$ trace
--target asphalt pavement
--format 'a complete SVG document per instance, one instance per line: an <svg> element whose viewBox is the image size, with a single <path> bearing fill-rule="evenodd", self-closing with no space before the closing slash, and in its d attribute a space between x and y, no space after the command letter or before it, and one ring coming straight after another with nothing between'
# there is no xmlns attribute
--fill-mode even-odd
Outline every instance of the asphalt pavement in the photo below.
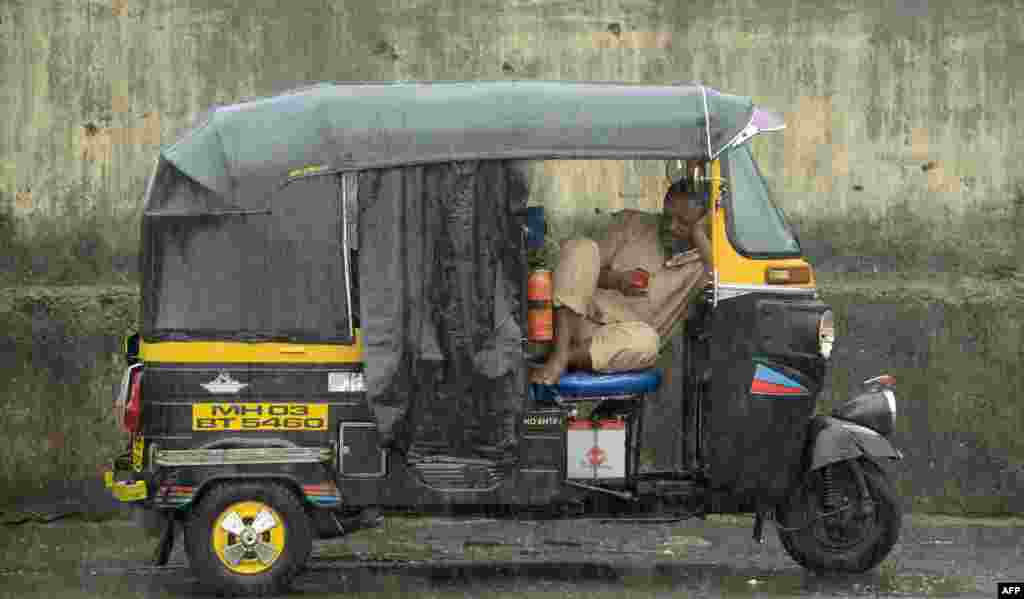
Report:
<svg viewBox="0 0 1024 599"><path fill-rule="evenodd" d="M880 567L862 575L820 576L805 571L788 557L770 526L763 546L751 540L751 519L722 517L671 524L626 523L595 520L521 521L388 518L382 528L360 531L346 538L317 542L308 570L297 579L293 596L539 597L995 597L996 581L1024 581L1024 523L1019 520L980 520L906 516L900 541ZM32 566L0 571L0 597L188 597L205 595L190 572L179 541L168 567L149 567L145 561L153 542L142 538L128 521L100 524L65 520L46 524L31 523L32 529L5 527L0 533L9 535L20 529L23 538L11 540L28 544L64 543L62 549L31 558ZM103 551L102 543L122 544L126 551ZM78 537L89 537L88 545L74 542Z"/></svg>

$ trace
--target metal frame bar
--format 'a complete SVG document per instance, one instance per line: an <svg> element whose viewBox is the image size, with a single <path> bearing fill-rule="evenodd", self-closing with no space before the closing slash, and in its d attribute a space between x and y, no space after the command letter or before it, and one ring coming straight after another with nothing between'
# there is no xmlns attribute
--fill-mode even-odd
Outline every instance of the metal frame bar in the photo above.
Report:
<svg viewBox="0 0 1024 599"><path fill-rule="evenodd" d="M193 449L185 450L155 450L153 462L158 466L205 466L212 465L320 463L333 461L334 451L326 447L268 447L264 448Z"/></svg>

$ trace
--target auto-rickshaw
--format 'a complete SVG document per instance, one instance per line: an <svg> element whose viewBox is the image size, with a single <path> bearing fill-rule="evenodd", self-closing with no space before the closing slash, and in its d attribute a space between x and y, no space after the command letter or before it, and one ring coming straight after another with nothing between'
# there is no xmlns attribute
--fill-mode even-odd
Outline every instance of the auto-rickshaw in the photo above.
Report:
<svg viewBox="0 0 1024 599"><path fill-rule="evenodd" d="M127 444L105 479L114 496L133 505L147 531L160 538L154 560L166 564L177 527L183 527L186 554L199 579L222 592L261 593L286 587L307 561L314 539L339 536L376 523L388 512L519 518L638 517L659 521L718 513L755 513L754 538L762 543L764 520L774 519L784 548L799 564L816 571L862 572L877 565L897 542L901 507L881 462L902 457L889 441L895 422L894 380L886 374L864 382L864 390L826 416L814 413L834 340L833 315L817 294L814 273L750 151L751 137L784 128L783 120L743 97L724 94L699 84L654 85L507 81L489 82L324 84L212 110L189 132L161 152L147 189L141 228L141 330L125 339L126 368L117 400ZM658 369L610 374L570 370L556 386L538 388L527 383L527 249L544 230L516 164L563 159L664 160L670 174L678 171L707 196L713 252L713 278L689 309L676 368L684 383L675 442L682 447L683 462L667 472L640 464L645 399L662 384ZM466 453L466 446L489 447L489 452Z"/></svg>

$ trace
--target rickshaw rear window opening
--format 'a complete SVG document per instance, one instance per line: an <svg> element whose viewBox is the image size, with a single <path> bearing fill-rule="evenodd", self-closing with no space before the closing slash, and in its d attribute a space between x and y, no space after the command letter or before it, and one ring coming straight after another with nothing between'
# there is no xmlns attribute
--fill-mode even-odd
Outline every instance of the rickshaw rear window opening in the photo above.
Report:
<svg viewBox="0 0 1024 599"><path fill-rule="evenodd" d="M723 175L730 184L726 200L726 228L729 241L740 254L752 258L801 257L801 249L796 235L771 197L772 193L753 157L748 142L726 151L723 162Z"/></svg>
<svg viewBox="0 0 1024 599"><path fill-rule="evenodd" d="M354 338L350 306L345 224L340 178L332 176L304 179L277 191L264 208L238 208L191 180L169 164L156 175L163 185L155 185L143 221L143 337L149 340L191 339L352 343Z"/></svg>

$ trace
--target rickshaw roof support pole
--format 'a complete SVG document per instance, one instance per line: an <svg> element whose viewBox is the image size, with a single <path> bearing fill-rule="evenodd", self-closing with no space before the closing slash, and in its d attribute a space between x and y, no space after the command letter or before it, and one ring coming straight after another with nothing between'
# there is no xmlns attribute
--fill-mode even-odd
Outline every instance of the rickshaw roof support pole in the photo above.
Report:
<svg viewBox="0 0 1024 599"><path fill-rule="evenodd" d="M704 112L705 126L709 160L712 159L713 154L711 145L710 128L710 118L707 99L707 92L705 87L701 83L700 87L702 95Z"/></svg>

